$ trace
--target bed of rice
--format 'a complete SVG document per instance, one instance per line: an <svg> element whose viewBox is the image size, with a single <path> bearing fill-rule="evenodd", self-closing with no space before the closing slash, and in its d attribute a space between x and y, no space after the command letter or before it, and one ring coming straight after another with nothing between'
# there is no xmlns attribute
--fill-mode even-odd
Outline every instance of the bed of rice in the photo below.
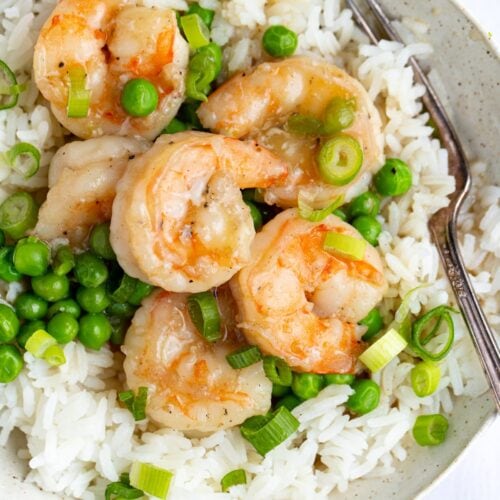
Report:
<svg viewBox="0 0 500 500"><path fill-rule="evenodd" d="M19 456L29 461L30 470L26 480L66 498L101 498L106 484L114 480L136 460L154 463L175 472L170 498L221 498L219 479L229 471L240 467L248 471L248 485L235 487L224 498L325 498L334 490L345 491L352 479L390 474L407 455L405 447L414 420L419 413L452 412L454 395L477 396L486 390L486 384L463 323L457 319L455 347L442 364L443 375L438 391L428 398L416 398L409 383L410 359L404 353L373 378L382 385L381 405L369 415L353 419L344 413L344 404L352 390L347 386L329 386L315 400L307 401L293 411L301 423L299 433L262 459L241 437L237 429L221 431L202 439L190 439L172 429L147 433L145 425L136 430L130 413L115 402L120 360L107 349L91 353L75 342L65 347L67 363L59 369L53 369L26 353L27 368L15 382L0 387L0 445L4 447L13 428L19 428L27 435L27 449L19 450ZM441 273L437 251L430 242L426 224L429 215L447 204L446 196L454 190L454 180L447 173L447 153L434 138L419 100L424 90L414 83L407 62L410 55L425 56L432 48L422 44L405 46L383 41L378 46L368 45L340 0L227 0L200 0L201 5L217 11L212 31L213 40L224 46L226 69L229 73L248 67L261 56L260 36L267 25L279 23L288 25L299 34L299 53L319 56L346 68L363 83L385 117L383 141L386 155L400 157L413 167L415 187L402 198L388 200L381 219L384 226L379 248L384 260L390 288L382 306L387 319L407 291L425 283L412 304L413 313L450 301L450 292ZM0 0L0 55L29 85L16 108L0 112L0 152L20 141L29 141L44 151L40 173L26 183L0 164L0 200L19 187L38 188L46 184L46 169L56 148L62 144L64 135L30 81L32 47L40 27L56 0ZM500 324L497 296L500 289L500 188L486 185L485 164L474 164L474 189L460 222L463 253L476 290L492 326ZM143 0L143 4L186 9L185 0ZM12 300L19 291L15 286L2 291L3 299ZM413 23L412 29L426 29Z"/></svg>

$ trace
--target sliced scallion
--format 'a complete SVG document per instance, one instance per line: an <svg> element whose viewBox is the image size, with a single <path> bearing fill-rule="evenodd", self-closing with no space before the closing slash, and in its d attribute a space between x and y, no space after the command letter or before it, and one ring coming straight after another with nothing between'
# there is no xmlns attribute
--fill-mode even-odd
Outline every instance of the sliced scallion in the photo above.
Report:
<svg viewBox="0 0 500 500"><path fill-rule="evenodd" d="M133 391L129 390L118 393L118 399L125 404L127 408L132 414L135 421L140 421L146 419L146 409L148 393L148 387L139 387L137 394L138 395L134 395Z"/></svg>
<svg viewBox="0 0 500 500"><path fill-rule="evenodd" d="M363 260L367 246L367 242L363 239L356 238L349 235L330 231L326 234L323 246L324 250L341 257L353 260Z"/></svg>
<svg viewBox="0 0 500 500"><path fill-rule="evenodd" d="M130 485L141 490L145 493L164 500L167 496L173 475L170 471L166 470L148 463L134 462L132 465L130 472Z"/></svg>
<svg viewBox="0 0 500 500"><path fill-rule="evenodd" d="M214 342L221 338L220 316L216 299L212 293L208 291L194 294L189 297L187 302L188 310L191 319L196 328L205 339L210 342Z"/></svg>
<svg viewBox="0 0 500 500"><path fill-rule="evenodd" d="M26 192L16 192L7 198L0 206L0 228L11 237L16 240L22 238L28 230L33 228L36 224L38 215L38 208L32 196Z"/></svg>
<svg viewBox="0 0 500 500"><path fill-rule="evenodd" d="M301 218L313 222L319 222L323 220L344 203L344 199L342 195L335 197L328 206L321 209L314 209L311 204L312 200L300 190L298 197L298 213Z"/></svg>
<svg viewBox="0 0 500 500"><path fill-rule="evenodd" d="M280 444L293 434L299 427L299 422L290 412L285 406L282 406L270 414L263 416L255 416L248 419L241 425L240 430L243 437L255 448L257 452L263 456Z"/></svg>
<svg viewBox="0 0 500 500"><path fill-rule="evenodd" d="M292 383L292 371L285 361L279 357L273 356L265 356L263 359L263 365L265 373L268 379L275 384L289 387Z"/></svg>
<svg viewBox="0 0 500 500"><path fill-rule="evenodd" d="M235 369L239 369L247 367L258 362L263 358L259 350L256 346L245 346L227 355L226 354L226 359L230 366Z"/></svg>
<svg viewBox="0 0 500 500"><path fill-rule="evenodd" d="M0 110L10 109L17 104L19 94L25 90L26 86L17 84L17 80L15 75L8 65L4 61L0 60Z"/></svg>
<svg viewBox="0 0 500 500"><path fill-rule="evenodd" d="M221 488L223 492L227 491L233 486L241 484L246 484L247 480L246 479L246 472L242 469L236 469L226 474L221 480Z"/></svg>
<svg viewBox="0 0 500 500"><path fill-rule="evenodd" d="M287 121L286 126L287 131L297 135L318 135L323 127L323 123L319 120L311 116L295 113L290 116Z"/></svg>
<svg viewBox="0 0 500 500"><path fill-rule="evenodd" d="M26 179L30 178L38 172L40 165L41 153L36 147L28 143L22 142L13 146L6 154L6 158L9 165L12 169Z"/></svg>
<svg viewBox="0 0 500 500"><path fill-rule="evenodd" d="M434 393L438 387L441 377L441 371L439 366L433 362L423 361L413 367L410 374L412 387L415 393L419 397L425 397Z"/></svg>
<svg viewBox="0 0 500 500"><path fill-rule="evenodd" d="M122 481L119 482L114 482L107 485L105 492L105 500L110 500L114 497L116 499L130 500L134 500L145 496L143 491L133 487L126 483Z"/></svg>
<svg viewBox="0 0 500 500"><path fill-rule="evenodd" d="M441 444L446 438L449 425L448 420L442 414L433 414L429 415L422 415L417 417L412 431L415 441L422 446L433 446Z"/></svg>
<svg viewBox="0 0 500 500"><path fill-rule="evenodd" d="M43 330L37 330L32 334L26 342L25 347L26 351L27 351L37 358L43 358L45 353L49 347L57 345L55 338L47 332Z"/></svg>
<svg viewBox="0 0 500 500"><path fill-rule="evenodd" d="M79 65L76 65L71 67L68 71L70 82L68 97L67 114L68 118L83 118L87 117L89 112L91 91L86 89L86 72L83 66Z"/></svg>
<svg viewBox="0 0 500 500"><path fill-rule="evenodd" d="M210 34L207 26L198 14L190 14L181 16L180 20L182 28L191 49L195 50L210 43Z"/></svg>
<svg viewBox="0 0 500 500"><path fill-rule="evenodd" d="M369 370L374 373L380 370L385 366L401 352L404 350L408 343L395 329L390 329L359 356L359 360L366 365Z"/></svg>
<svg viewBox="0 0 500 500"><path fill-rule="evenodd" d="M57 344L56 345L52 345L47 348L44 353L43 358L49 365L54 366L59 366L65 364L66 360L63 348Z"/></svg>

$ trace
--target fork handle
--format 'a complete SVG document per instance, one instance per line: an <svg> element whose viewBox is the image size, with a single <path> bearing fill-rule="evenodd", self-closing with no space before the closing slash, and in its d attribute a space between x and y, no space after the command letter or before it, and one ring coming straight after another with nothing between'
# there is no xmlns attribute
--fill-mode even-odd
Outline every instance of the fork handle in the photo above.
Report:
<svg viewBox="0 0 500 500"><path fill-rule="evenodd" d="M500 411L500 351L494 335L486 320L478 301L464 266L458 245L454 219L447 224L437 227L432 224L430 228L444 264L444 268L461 311L472 336L473 341L478 352L485 373L490 383L498 411Z"/></svg>

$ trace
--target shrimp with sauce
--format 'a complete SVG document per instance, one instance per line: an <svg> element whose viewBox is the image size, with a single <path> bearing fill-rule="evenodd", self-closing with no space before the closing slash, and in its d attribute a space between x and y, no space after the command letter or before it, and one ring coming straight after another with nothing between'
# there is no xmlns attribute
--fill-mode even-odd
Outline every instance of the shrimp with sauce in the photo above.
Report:
<svg viewBox="0 0 500 500"><path fill-rule="evenodd" d="M67 144L58 150L51 162L48 181L49 191L46 200L40 208L38 222L33 232L41 238L49 241L59 237L66 237L74 246L83 243L93 225L110 220L112 204L116 193L116 186L124 171L130 158L145 152L151 146L148 140L136 138L106 136L83 141L77 141Z"/></svg>
<svg viewBox="0 0 500 500"><path fill-rule="evenodd" d="M161 136L147 153L131 161L117 188L117 194L113 206L111 224L111 243L122 268L130 275L169 291L180 292L200 292L222 284L229 280L250 259L250 247L256 233L249 208L243 201L240 189L252 187L264 188L283 179L287 172L287 166L267 150L250 141L245 142L202 132L184 132Z"/></svg>
<svg viewBox="0 0 500 500"><path fill-rule="evenodd" d="M209 343L200 336L190 319L187 307L187 295L158 291L143 302L142 307L136 312L122 348L125 355L124 368L128 388L135 390L142 386L148 388L147 416L158 424L180 430L210 432L238 425L251 416L265 413L270 409L272 384L266 377L261 362L239 370L231 368L224 356L242 346L231 329L227 329L225 337L215 343ZM224 323L224 308L219 305Z"/></svg>
<svg viewBox="0 0 500 500"><path fill-rule="evenodd" d="M203 126L215 132L236 138L251 138L271 150L290 165L290 172L287 178L266 190L265 199L268 204L277 204L282 207L295 207L301 190L318 205L330 202L335 196L345 193L347 200L355 194L357 185L364 186L370 178L369 172L378 167L382 161L382 151L379 140L381 125L380 117L363 86L342 70L328 63L307 58L295 57L276 62L264 62L248 72L236 75L218 88L198 110L198 115ZM335 186L322 181L318 171L317 156L322 143L319 136L297 135L287 130L287 121L294 114L304 115L321 120L328 105L335 98L354 99L356 108L354 122L342 132L358 141L363 151L364 161L356 178L347 186Z"/></svg>
<svg viewBox="0 0 500 500"><path fill-rule="evenodd" d="M50 102L52 111L60 122L74 134L82 138L89 138L107 134L132 136L136 135L154 139L176 114L184 98L185 82L189 53L187 42L182 37L177 27L175 12L167 9L155 9L131 4L124 0L60 0L42 29L34 51L34 76L38 87L45 98ZM120 105L121 92L126 82L133 78L145 78L155 85L159 95L158 108L146 117L132 117L127 115ZM90 103L87 118L69 118L67 110L70 84L70 74L76 68L84 70L86 88L90 93Z"/></svg>
<svg viewBox="0 0 500 500"><path fill-rule="evenodd" d="M356 336L356 324L382 299L387 287L380 258L376 250L368 244L363 259L358 261L340 257L324 250L323 245L326 233L331 231L362 239L361 235L351 226L332 214L321 222L310 222L299 217L296 209L288 209L278 215L258 233L252 246L252 261L229 282L239 310L239 325L249 342L256 345L265 353L281 357L296 371L323 373L348 373L354 370L356 359L362 348Z"/></svg>

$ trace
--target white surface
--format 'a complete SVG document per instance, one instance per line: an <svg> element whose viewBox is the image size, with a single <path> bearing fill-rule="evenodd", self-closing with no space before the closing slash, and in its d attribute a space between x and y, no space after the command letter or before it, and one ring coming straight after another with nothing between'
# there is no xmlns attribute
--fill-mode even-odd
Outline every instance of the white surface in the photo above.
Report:
<svg viewBox="0 0 500 500"><path fill-rule="evenodd" d="M491 500L500 498L500 419L498 416L493 425L488 429L472 444L470 449L455 468L450 471L429 493L422 495L421 500ZM500 0L456 0L458 4L463 6L489 36L491 40L500 51Z"/></svg>

